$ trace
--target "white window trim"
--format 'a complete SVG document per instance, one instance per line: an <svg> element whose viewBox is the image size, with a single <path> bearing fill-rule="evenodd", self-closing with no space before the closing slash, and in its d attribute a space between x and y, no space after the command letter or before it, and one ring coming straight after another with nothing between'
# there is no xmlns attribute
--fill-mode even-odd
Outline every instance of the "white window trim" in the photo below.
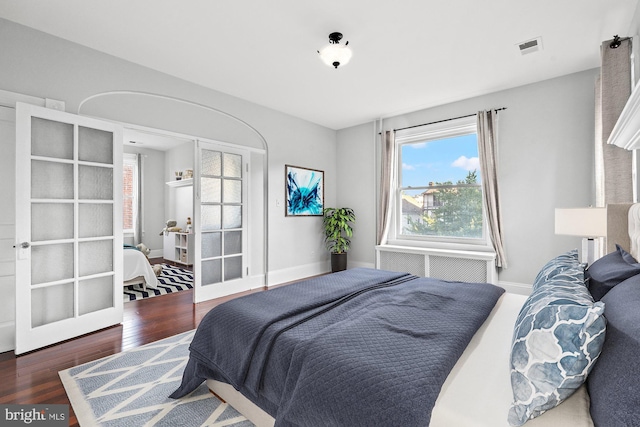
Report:
<svg viewBox="0 0 640 427"><path fill-rule="evenodd" d="M392 245L446 249L481 251L493 252L488 235L485 201L483 197L483 230L481 238L436 237L410 236L400 234L401 220L399 213L401 209L402 200L399 194L402 173L401 168L402 161L401 150L402 145L421 141L450 138L477 132L477 117L473 116L397 131L395 135L396 152L398 153L395 167L395 187L393 191L393 207L391 215L391 226L389 232L389 238L387 244Z"/></svg>

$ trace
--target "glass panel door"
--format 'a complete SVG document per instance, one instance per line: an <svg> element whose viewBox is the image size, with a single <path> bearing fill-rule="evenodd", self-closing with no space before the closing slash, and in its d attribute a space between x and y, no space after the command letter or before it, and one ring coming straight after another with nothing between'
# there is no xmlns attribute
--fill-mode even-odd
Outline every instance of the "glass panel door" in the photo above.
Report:
<svg viewBox="0 0 640 427"><path fill-rule="evenodd" d="M121 205L122 129L116 125L30 105L18 104L16 126L16 164L18 172L16 187L16 232L17 240L16 279L16 355L25 352L122 322L122 242Z"/></svg>
<svg viewBox="0 0 640 427"><path fill-rule="evenodd" d="M248 156L241 151L199 141L196 151L196 180L195 215L196 243L195 288L194 297L196 302L246 290L243 280L247 275L246 269L247 215L247 186Z"/></svg>

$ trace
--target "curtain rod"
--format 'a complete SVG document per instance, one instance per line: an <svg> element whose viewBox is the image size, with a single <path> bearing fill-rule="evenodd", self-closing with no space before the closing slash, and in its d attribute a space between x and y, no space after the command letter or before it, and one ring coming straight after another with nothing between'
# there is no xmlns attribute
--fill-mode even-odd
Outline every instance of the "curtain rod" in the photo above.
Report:
<svg viewBox="0 0 640 427"><path fill-rule="evenodd" d="M420 124L406 127L403 128L393 129L394 132L413 128L423 126L435 124L454 120L475 116L478 114L476 113L472 114L470 114L462 116L435 121L427 123ZM492 110L497 113L499 111L505 110L508 108L506 107L501 107L503 108L499 108Z"/></svg>

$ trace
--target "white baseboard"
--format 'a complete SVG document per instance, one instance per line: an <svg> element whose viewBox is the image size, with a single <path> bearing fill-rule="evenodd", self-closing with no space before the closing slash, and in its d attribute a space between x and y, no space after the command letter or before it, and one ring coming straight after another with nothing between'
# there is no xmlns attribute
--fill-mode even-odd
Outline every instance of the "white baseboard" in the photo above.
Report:
<svg viewBox="0 0 640 427"><path fill-rule="evenodd" d="M303 279L322 274L331 273L331 268L330 261L316 263L303 265L269 272L268 279L268 286L273 286L294 281ZM348 260L347 269L356 268L360 267L365 268L375 268L374 263L354 261Z"/></svg>
<svg viewBox="0 0 640 427"><path fill-rule="evenodd" d="M355 268L370 268L375 269L375 263L364 262L348 260L347 267L348 269Z"/></svg>
<svg viewBox="0 0 640 427"><path fill-rule="evenodd" d="M327 273L331 270L329 261L321 262L303 265L279 270L269 271L268 276L268 287L273 286L318 275Z"/></svg>
<svg viewBox="0 0 640 427"><path fill-rule="evenodd" d="M152 249L148 257L151 258L162 258L163 256L163 249Z"/></svg>
<svg viewBox="0 0 640 427"><path fill-rule="evenodd" d="M0 324L0 353L13 350L15 349L15 322L4 322Z"/></svg>
<svg viewBox="0 0 640 427"><path fill-rule="evenodd" d="M251 275L247 277L249 286L249 290L259 289L263 289L265 286L265 278L264 274L259 274L255 275Z"/></svg>
<svg viewBox="0 0 640 427"><path fill-rule="evenodd" d="M532 290L532 286L528 284L517 283L513 282L509 282L499 281L497 285L504 288L507 292L522 295L529 296Z"/></svg>

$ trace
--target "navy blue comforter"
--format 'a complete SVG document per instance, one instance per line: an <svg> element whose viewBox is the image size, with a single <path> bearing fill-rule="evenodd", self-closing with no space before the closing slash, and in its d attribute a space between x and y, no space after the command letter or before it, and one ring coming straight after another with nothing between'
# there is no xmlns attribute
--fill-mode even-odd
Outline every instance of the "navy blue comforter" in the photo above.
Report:
<svg viewBox="0 0 640 427"><path fill-rule="evenodd" d="M449 282L372 269L352 269L232 300L211 310L200 324L190 347L190 357L180 388L170 396L178 399L192 391L208 377L229 383L276 418L276 426L366 426L395 425L428 426L433 405L448 374L474 334L489 314L504 290L490 284Z"/></svg>

